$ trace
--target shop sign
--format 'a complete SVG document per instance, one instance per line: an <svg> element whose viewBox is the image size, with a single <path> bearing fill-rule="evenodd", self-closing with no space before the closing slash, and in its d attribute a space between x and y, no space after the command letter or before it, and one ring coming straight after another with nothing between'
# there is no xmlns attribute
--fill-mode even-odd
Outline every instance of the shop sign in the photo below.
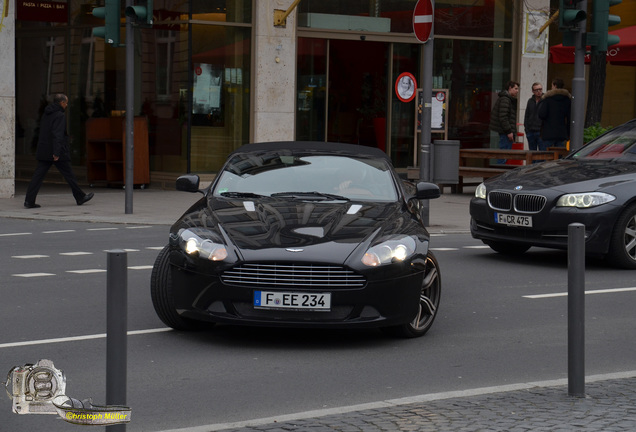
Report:
<svg viewBox="0 0 636 432"><path fill-rule="evenodd" d="M30 0L16 0L17 20L26 21L32 21L53 22L64 23L68 22L67 2L40 1Z"/></svg>

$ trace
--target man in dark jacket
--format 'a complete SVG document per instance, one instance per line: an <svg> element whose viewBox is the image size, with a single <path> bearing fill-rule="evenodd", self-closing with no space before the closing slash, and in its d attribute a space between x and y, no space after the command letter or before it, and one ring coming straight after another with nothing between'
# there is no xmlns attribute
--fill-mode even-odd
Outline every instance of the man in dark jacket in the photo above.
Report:
<svg viewBox="0 0 636 432"><path fill-rule="evenodd" d="M565 142L569 139L570 131L571 96L569 92L565 89L563 80L559 78L555 78L552 82L552 89L546 92L538 106L538 116L542 120L541 137L547 147L565 147Z"/></svg>
<svg viewBox="0 0 636 432"><path fill-rule="evenodd" d="M71 167L70 151L66 126L65 110L68 105L68 97L63 94L55 94L53 103L47 106L41 119L39 136L36 153L37 165L27 191L24 204L25 208L39 208L35 201L46 174L52 165L55 165L70 186L77 205L82 205L93 197L93 193L85 194L78 184Z"/></svg>
<svg viewBox="0 0 636 432"><path fill-rule="evenodd" d="M516 132L517 101L517 97L519 90L519 83L510 80L506 90L501 91L497 100L491 112L490 129L499 134L499 149L511 149L515 138ZM499 163L505 163L505 160L499 160Z"/></svg>
<svg viewBox="0 0 636 432"><path fill-rule="evenodd" d="M532 95L528 100L524 117L524 128L528 143L529 150L536 150L545 151L546 147L542 140L540 135L542 122L538 115L538 105L541 100L543 93L543 89L541 83L535 82L532 86Z"/></svg>

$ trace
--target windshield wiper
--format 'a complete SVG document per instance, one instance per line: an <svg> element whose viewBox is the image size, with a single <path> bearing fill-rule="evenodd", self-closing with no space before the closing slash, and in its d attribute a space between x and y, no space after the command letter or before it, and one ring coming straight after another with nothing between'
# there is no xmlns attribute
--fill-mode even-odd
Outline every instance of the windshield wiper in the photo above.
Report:
<svg viewBox="0 0 636 432"><path fill-rule="evenodd" d="M223 192L219 194L224 197L239 198L260 198L264 197L261 195L249 192L238 192L231 191L227 192Z"/></svg>
<svg viewBox="0 0 636 432"><path fill-rule="evenodd" d="M272 194L271 197L290 197L296 199L305 199L324 200L328 200L349 201L349 198L339 195L320 192L316 191L310 192L281 192Z"/></svg>

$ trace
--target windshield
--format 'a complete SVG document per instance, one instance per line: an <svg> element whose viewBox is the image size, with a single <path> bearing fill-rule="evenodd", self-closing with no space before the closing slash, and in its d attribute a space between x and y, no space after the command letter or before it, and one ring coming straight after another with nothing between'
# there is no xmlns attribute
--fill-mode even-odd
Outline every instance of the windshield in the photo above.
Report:
<svg viewBox="0 0 636 432"><path fill-rule="evenodd" d="M390 168L387 162L381 159L359 158L337 155L286 155L278 153L269 153L261 155L247 154L238 154L232 158L221 173L213 192L214 196L238 197L261 196L311 200L343 200L396 201L398 196Z"/></svg>
<svg viewBox="0 0 636 432"><path fill-rule="evenodd" d="M582 148L573 155L572 158L582 160L615 160L636 161L636 128L618 128L610 131Z"/></svg>

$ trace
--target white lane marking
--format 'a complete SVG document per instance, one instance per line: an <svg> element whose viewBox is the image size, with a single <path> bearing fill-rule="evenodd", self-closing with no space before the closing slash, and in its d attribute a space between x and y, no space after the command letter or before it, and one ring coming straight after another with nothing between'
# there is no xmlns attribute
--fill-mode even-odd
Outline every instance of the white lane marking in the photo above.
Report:
<svg viewBox="0 0 636 432"><path fill-rule="evenodd" d="M143 229L152 228L152 226L128 226L124 228L127 229Z"/></svg>
<svg viewBox="0 0 636 432"><path fill-rule="evenodd" d="M210 432L259 426L279 424L298 420L316 418L332 415L337 415L366 410L381 409L410 404L420 404L434 401L509 392L537 388L560 387L568 384L568 378L551 380L513 384L454 391L427 394L410 397L387 400L347 406L315 410L236 422L216 424L158 431L156 432ZM586 383L620 379L626 379L636 377L636 370L598 375L586 376Z"/></svg>
<svg viewBox="0 0 636 432"><path fill-rule="evenodd" d="M87 231L105 231L114 230L118 230L118 228L114 227L106 227L102 228L88 228Z"/></svg>
<svg viewBox="0 0 636 432"><path fill-rule="evenodd" d="M33 234L29 232L23 232L21 233L8 233L0 234L0 237L16 236L31 235Z"/></svg>
<svg viewBox="0 0 636 432"><path fill-rule="evenodd" d="M50 256L46 255L22 255L20 256L12 256L12 258L23 259L28 259L43 258L47 258Z"/></svg>
<svg viewBox="0 0 636 432"><path fill-rule="evenodd" d="M12 276L28 278L35 277L55 276L55 274L49 273L28 273L24 274L13 274Z"/></svg>
<svg viewBox="0 0 636 432"><path fill-rule="evenodd" d="M151 265L141 265L137 266L129 266L128 269L135 270L142 270L151 269L154 267Z"/></svg>
<svg viewBox="0 0 636 432"><path fill-rule="evenodd" d="M636 291L636 287L629 287L625 288L620 288L597 290L591 290L583 292L587 295L600 294L605 294L623 292L627 292ZM569 293L565 292L558 293L541 294L533 295L526 295L522 298L537 299L547 298L562 297L567 297Z"/></svg>
<svg viewBox="0 0 636 432"><path fill-rule="evenodd" d="M430 250L437 251L456 251L460 249L458 248L451 248L445 247L447 248L430 248Z"/></svg>
<svg viewBox="0 0 636 432"><path fill-rule="evenodd" d="M464 246L464 248L471 249L489 249L490 247L486 245L477 245L475 246Z"/></svg>
<svg viewBox="0 0 636 432"><path fill-rule="evenodd" d="M46 344L77 341L105 338L107 336L106 332L101 334L98 334L79 336L47 339L18 342L6 343L0 344L0 348L9 348L21 346L25 346ZM128 336L135 335L149 334L170 331L172 331L172 328L154 328L156 329L151 329L131 331L126 332Z"/></svg>
<svg viewBox="0 0 636 432"><path fill-rule="evenodd" d="M146 247L146 249L151 250L161 250L165 247L163 246L158 246L156 247Z"/></svg>
<svg viewBox="0 0 636 432"><path fill-rule="evenodd" d="M105 269L85 269L83 270L76 270L66 271L66 273L83 274L100 273L108 271Z"/></svg>
<svg viewBox="0 0 636 432"><path fill-rule="evenodd" d="M76 256L87 255L91 255L94 253L90 252L86 252L78 251L76 252L72 252L60 253L60 255L69 256Z"/></svg>
<svg viewBox="0 0 636 432"><path fill-rule="evenodd" d="M53 231L44 231L43 234L51 234L64 233L68 233L75 232L75 230L57 230Z"/></svg>
<svg viewBox="0 0 636 432"><path fill-rule="evenodd" d="M138 249L117 249L117 251L131 252L137 252L140 250ZM111 250L105 250L102 252L108 252L106 253L113 251Z"/></svg>

